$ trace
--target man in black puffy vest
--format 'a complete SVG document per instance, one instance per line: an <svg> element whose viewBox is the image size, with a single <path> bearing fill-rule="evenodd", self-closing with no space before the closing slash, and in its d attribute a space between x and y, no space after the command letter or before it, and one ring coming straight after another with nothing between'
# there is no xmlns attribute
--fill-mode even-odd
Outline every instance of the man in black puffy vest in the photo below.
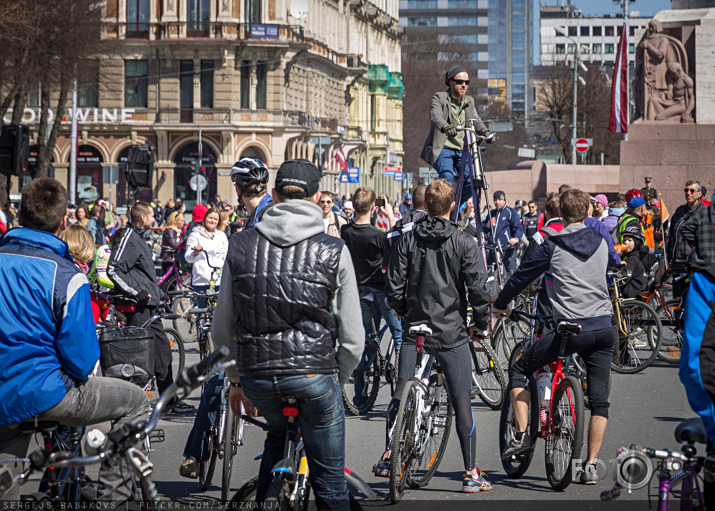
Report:
<svg viewBox="0 0 715 511"><path fill-rule="evenodd" d="M222 277L219 300L212 328L214 341L228 346L236 356L237 366L226 371L232 382L229 399L236 414L242 401L251 412L254 405L270 424L260 468L256 501L264 501L272 477L271 470L282 457L287 419L282 413L284 396L291 395L299 399L301 431L308 455L311 485L315 493L318 509L349 510L349 504L344 475L345 423L341 386L356 366L364 347L365 332L359 314L354 314L360 307L357 285L350 253L342 240L325 234L319 188L321 172L308 160L291 160L283 163L277 173L272 206L266 209L256 227L236 234L231 238Z"/></svg>

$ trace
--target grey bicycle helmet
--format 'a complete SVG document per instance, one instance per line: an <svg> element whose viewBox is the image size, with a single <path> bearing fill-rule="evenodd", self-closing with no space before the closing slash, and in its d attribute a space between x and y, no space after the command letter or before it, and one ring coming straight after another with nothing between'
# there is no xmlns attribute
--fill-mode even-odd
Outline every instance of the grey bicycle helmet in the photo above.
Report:
<svg viewBox="0 0 715 511"><path fill-rule="evenodd" d="M266 190L269 179L269 172L267 166L259 160L254 158L244 158L234 164L231 171L231 178L234 183L244 189L250 185L257 184L255 191L260 193Z"/></svg>

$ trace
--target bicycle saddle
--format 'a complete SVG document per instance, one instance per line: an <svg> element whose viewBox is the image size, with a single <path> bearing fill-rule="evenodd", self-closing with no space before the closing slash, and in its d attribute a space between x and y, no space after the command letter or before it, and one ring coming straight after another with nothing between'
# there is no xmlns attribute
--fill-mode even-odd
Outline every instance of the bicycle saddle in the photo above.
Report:
<svg viewBox="0 0 715 511"><path fill-rule="evenodd" d="M564 321L560 321L557 327L557 331L561 336L568 335L578 335L581 330L581 326L577 324Z"/></svg>
<svg viewBox="0 0 715 511"><path fill-rule="evenodd" d="M708 440L707 434L701 419L698 417L687 419L679 423L674 432L675 440L679 443L697 443L706 444Z"/></svg>
<svg viewBox="0 0 715 511"><path fill-rule="evenodd" d="M60 426L60 423L56 421L39 421L33 422L28 421L20 423L19 430L24 433L38 433L54 431L56 429Z"/></svg>
<svg viewBox="0 0 715 511"><path fill-rule="evenodd" d="M432 330L426 325L418 325L410 327L409 332L410 335L430 335L432 334Z"/></svg>

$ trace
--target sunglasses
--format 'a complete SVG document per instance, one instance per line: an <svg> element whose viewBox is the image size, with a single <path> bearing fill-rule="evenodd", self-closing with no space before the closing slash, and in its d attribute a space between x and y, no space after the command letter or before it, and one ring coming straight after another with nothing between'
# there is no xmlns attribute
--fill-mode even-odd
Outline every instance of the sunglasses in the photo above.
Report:
<svg viewBox="0 0 715 511"><path fill-rule="evenodd" d="M332 204L333 202L332 200L328 200L324 201L322 200L321 199L320 204Z"/></svg>
<svg viewBox="0 0 715 511"><path fill-rule="evenodd" d="M692 193L696 193L700 190L689 188L684 188L684 192L686 193L690 192Z"/></svg>
<svg viewBox="0 0 715 511"><path fill-rule="evenodd" d="M460 80L454 79L452 80L455 84L460 85L469 85L470 81L468 80Z"/></svg>

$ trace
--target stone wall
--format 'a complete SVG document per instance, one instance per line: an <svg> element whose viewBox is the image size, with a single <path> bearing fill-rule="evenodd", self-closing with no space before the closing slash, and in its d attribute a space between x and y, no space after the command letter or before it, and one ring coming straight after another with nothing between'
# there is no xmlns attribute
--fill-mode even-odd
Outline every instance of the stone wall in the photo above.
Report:
<svg viewBox="0 0 715 511"><path fill-rule="evenodd" d="M699 181L709 189L708 195L713 193L715 186L715 125L643 123L631 125L629 129L629 140L621 143L620 168L620 190L644 187L644 176L653 176L653 186L662 194L666 205L671 212L684 201L683 188L686 181L692 179Z"/></svg>

